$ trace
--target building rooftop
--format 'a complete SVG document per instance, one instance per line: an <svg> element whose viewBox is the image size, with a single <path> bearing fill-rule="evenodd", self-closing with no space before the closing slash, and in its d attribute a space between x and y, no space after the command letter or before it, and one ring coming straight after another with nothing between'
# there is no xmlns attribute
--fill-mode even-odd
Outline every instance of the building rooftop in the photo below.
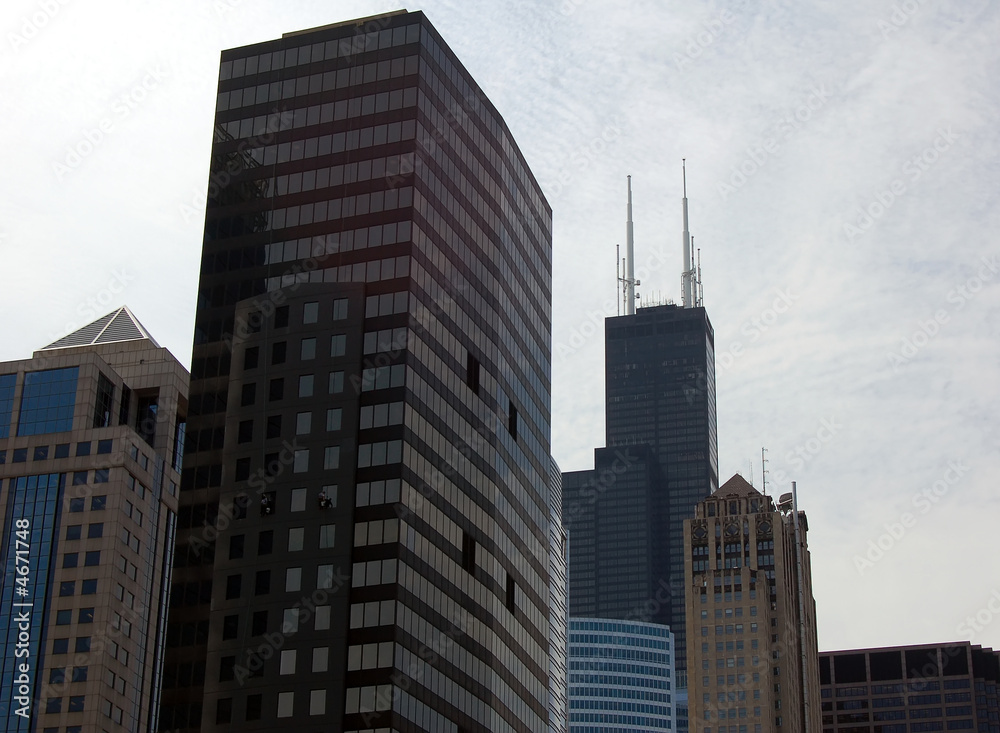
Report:
<svg viewBox="0 0 1000 733"><path fill-rule="evenodd" d="M70 334L40 349L42 351L56 349L148 339L158 349L159 345L126 306L122 307L100 318Z"/></svg>

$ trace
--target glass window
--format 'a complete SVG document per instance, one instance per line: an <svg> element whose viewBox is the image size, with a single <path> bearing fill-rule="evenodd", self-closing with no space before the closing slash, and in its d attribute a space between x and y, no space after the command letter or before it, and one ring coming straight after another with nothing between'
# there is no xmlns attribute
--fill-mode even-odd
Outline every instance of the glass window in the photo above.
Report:
<svg viewBox="0 0 1000 733"><path fill-rule="evenodd" d="M314 382L314 375L311 374L307 375L301 375L299 378L299 397L309 397L313 396Z"/></svg>
<svg viewBox="0 0 1000 733"><path fill-rule="evenodd" d="M85 502L84 498L71 498L69 505L69 512L80 512L84 511L85 507Z"/></svg>
<svg viewBox="0 0 1000 733"><path fill-rule="evenodd" d="M347 318L348 310L348 299L337 299L333 301L333 320L343 320Z"/></svg>
<svg viewBox="0 0 1000 733"><path fill-rule="evenodd" d="M344 388L344 371L337 371L329 373L329 380L328 393L333 394L342 393Z"/></svg>
<svg viewBox="0 0 1000 733"><path fill-rule="evenodd" d="M317 647L313 648L312 659L312 672L316 673L328 671L328 667L329 647Z"/></svg>
<svg viewBox="0 0 1000 733"><path fill-rule="evenodd" d="M289 608L283 610L283 620L282 629L283 633L292 633L298 631L299 609L297 608Z"/></svg>
<svg viewBox="0 0 1000 733"><path fill-rule="evenodd" d="M327 410L326 417L326 431L337 431L341 429L342 423L342 408L331 408Z"/></svg>
<svg viewBox="0 0 1000 733"><path fill-rule="evenodd" d="M303 324L313 324L318 322L319 302L309 302L304 304L303 309Z"/></svg>
<svg viewBox="0 0 1000 733"><path fill-rule="evenodd" d="M88 525L88 538L99 538L103 536L103 523L92 523Z"/></svg>
<svg viewBox="0 0 1000 733"><path fill-rule="evenodd" d="M70 596L74 595L75 591L75 581L64 581L60 583L60 587L59 596Z"/></svg>
<svg viewBox="0 0 1000 733"><path fill-rule="evenodd" d="M308 435L311 431L311 420L312 412L299 412L296 417L296 435Z"/></svg>
<svg viewBox="0 0 1000 733"><path fill-rule="evenodd" d="M73 427L73 417L77 389L78 367L67 368L25 373L24 378L17 434L21 436L70 431Z"/></svg>
<svg viewBox="0 0 1000 733"><path fill-rule="evenodd" d="M17 375L13 374L7 375L0 375L0 439L4 439L9 437L12 415L14 399L14 393Z"/></svg>
<svg viewBox="0 0 1000 733"><path fill-rule="evenodd" d="M290 511L295 512L304 511L306 507L307 490L304 488L299 488L291 490L291 506Z"/></svg>
<svg viewBox="0 0 1000 733"><path fill-rule="evenodd" d="M69 452L70 444L57 444L55 447L55 458L65 458L69 456ZM0 424L0 437L2 437L2 424Z"/></svg>
<svg viewBox="0 0 1000 733"><path fill-rule="evenodd" d="M308 471L309 457L309 449L302 449L294 451L293 466L293 473L300 473Z"/></svg>
<svg viewBox="0 0 1000 733"><path fill-rule="evenodd" d="M109 480L109 470L111 470L107 468L101 469L96 469L94 473L94 483L107 483Z"/></svg>
<svg viewBox="0 0 1000 733"><path fill-rule="evenodd" d="M66 540L76 540L81 538L82 525L68 525L66 529Z"/></svg>
<svg viewBox="0 0 1000 733"><path fill-rule="evenodd" d="M310 706L309 715L323 715L326 711L326 689L319 689L310 691Z"/></svg>
<svg viewBox="0 0 1000 733"><path fill-rule="evenodd" d="M320 549L333 548L335 539L335 525L330 524L320 526L319 543Z"/></svg>
<svg viewBox="0 0 1000 733"><path fill-rule="evenodd" d="M46 460L48 457L48 446L36 446L33 451L33 461Z"/></svg>
<svg viewBox="0 0 1000 733"><path fill-rule="evenodd" d="M76 456L87 456L91 455L91 442L81 442L77 444L76 451Z"/></svg>
<svg viewBox="0 0 1000 733"><path fill-rule="evenodd" d="M297 592L301 590L301 578L302 576L301 567L288 567L286 571L285 592Z"/></svg>
<svg viewBox="0 0 1000 733"><path fill-rule="evenodd" d="M80 695L78 696L69 696L69 712L80 712L84 711L84 704L85 696Z"/></svg>
<svg viewBox="0 0 1000 733"><path fill-rule="evenodd" d="M85 553L85 559L84 566L98 566L100 563L100 551L89 551Z"/></svg>
<svg viewBox="0 0 1000 733"><path fill-rule="evenodd" d="M303 549L304 539L304 527L294 527L289 529L288 542L288 551L300 551Z"/></svg>
<svg viewBox="0 0 1000 733"><path fill-rule="evenodd" d="M111 454L113 447L113 440L109 439L98 441L97 450L97 454Z"/></svg>
<svg viewBox="0 0 1000 733"><path fill-rule="evenodd" d="M294 692L289 691L287 692L278 692L277 713L277 717L282 718L291 717L293 714L293 710Z"/></svg>
<svg viewBox="0 0 1000 733"><path fill-rule="evenodd" d="M53 654L64 654L68 653L69 643L69 638L58 638L53 640Z"/></svg>
<svg viewBox="0 0 1000 733"><path fill-rule="evenodd" d="M64 554L62 568L74 568L78 566L78 553L74 552Z"/></svg>
<svg viewBox="0 0 1000 733"><path fill-rule="evenodd" d="M316 352L316 337L310 337L301 339L300 356L301 360L311 360L315 358Z"/></svg>
<svg viewBox="0 0 1000 733"><path fill-rule="evenodd" d="M106 506L107 496L105 495L99 495L97 496L93 496L91 500L91 510L94 511L104 510ZM141 493L141 486L140 491Z"/></svg>
<svg viewBox="0 0 1000 733"><path fill-rule="evenodd" d="M282 650L280 654L279 673L281 675L285 675L294 674L296 661L296 650Z"/></svg>
<svg viewBox="0 0 1000 733"><path fill-rule="evenodd" d="M86 485L88 478L88 471L75 471L73 474L72 485Z"/></svg>
<svg viewBox="0 0 1000 733"><path fill-rule="evenodd" d="M72 621L72 610L58 610L56 613L56 625L69 625Z"/></svg>
<svg viewBox="0 0 1000 733"><path fill-rule="evenodd" d="M82 581L81 594L84 595L97 594L97 586L98 582L97 579L86 579Z"/></svg>
<svg viewBox="0 0 1000 733"><path fill-rule="evenodd" d="M89 652L91 647L91 637L87 636L85 637L77 637L75 640L75 652Z"/></svg>
<svg viewBox="0 0 1000 733"><path fill-rule="evenodd" d="M331 336L331 342L330 357L336 357L343 356L346 352L346 335L342 334Z"/></svg>
<svg viewBox="0 0 1000 733"><path fill-rule="evenodd" d="M340 450L340 446L329 446L325 448L324 455L324 469L330 470L339 468Z"/></svg>

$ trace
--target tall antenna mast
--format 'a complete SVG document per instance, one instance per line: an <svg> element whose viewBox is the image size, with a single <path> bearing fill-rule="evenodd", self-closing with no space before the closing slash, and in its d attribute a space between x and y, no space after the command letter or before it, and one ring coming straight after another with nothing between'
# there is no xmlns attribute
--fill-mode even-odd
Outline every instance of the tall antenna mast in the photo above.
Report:
<svg viewBox="0 0 1000 733"><path fill-rule="evenodd" d="M696 250L697 257L696 278L696 306L700 307L703 306L703 286L701 277L700 248ZM692 235L692 247L693 245L694 239Z"/></svg>
<svg viewBox="0 0 1000 733"><path fill-rule="evenodd" d="M635 279L634 268L634 244L633 229L632 206L631 177L630 174L627 178L628 195L627 202L626 261L626 268L624 282L625 304L626 315L635 315L635 286L638 284Z"/></svg>
<svg viewBox="0 0 1000 733"><path fill-rule="evenodd" d="M616 288L617 316L621 316L621 310L622 302L618 301L617 295L618 287L623 286L624 280L621 273L622 265L622 261L620 258L620 245L616 244L616 279L617 283ZM621 299L624 300L624 292Z"/></svg>
<svg viewBox="0 0 1000 733"><path fill-rule="evenodd" d="M683 219L683 230L682 234L683 254L682 291L682 307L687 308L695 307L696 303L695 288L695 272L692 261L692 245L688 219L688 200L686 194L686 159L682 159L683 195L682 201Z"/></svg>
<svg viewBox="0 0 1000 733"><path fill-rule="evenodd" d="M768 450L762 446L761 451L762 477L762 493L766 495L767 483L767 475L769 472L766 468L766 463L768 462L764 455Z"/></svg>

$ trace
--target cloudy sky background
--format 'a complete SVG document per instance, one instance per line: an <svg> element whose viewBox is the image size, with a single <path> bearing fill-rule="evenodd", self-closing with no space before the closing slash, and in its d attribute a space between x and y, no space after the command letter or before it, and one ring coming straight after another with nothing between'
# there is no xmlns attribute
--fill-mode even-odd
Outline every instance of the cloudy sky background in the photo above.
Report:
<svg viewBox="0 0 1000 733"><path fill-rule="evenodd" d="M760 486L760 448L768 448L771 490L777 494L797 480L801 507L808 513L821 649L969 640L1000 649L1000 617L987 606L1000 597L1000 564L997 560L1000 318L1000 203L998 199L1000 10L991 0L764 0L760 2L673 2L425 0L424 10L505 118L554 209L553 445L563 471L592 467L592 449L603 444L603 316L616 313L615 244L624 244L625 177L632 174L639 292L648 301L679 297L681 157L687 158L692 233L701 250L706 305L716 330L721 479L740 472ZM163 345L189 364L219 51L302 29L399 8L380 1L145 0L9 0L0 19L0 80L6 102L0 139L0 305L4 318L0 360L14 360L126 302Z"/></svg>

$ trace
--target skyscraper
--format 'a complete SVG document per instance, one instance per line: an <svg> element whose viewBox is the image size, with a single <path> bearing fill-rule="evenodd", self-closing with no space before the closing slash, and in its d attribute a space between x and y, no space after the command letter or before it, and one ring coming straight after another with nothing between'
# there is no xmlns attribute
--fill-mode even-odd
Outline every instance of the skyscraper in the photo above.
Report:
<svg viewBox="0 0 1000 733"><path fill-rule="evenodd" d="M677 641L677 670L685 670L683 520L693 516L695 505L718 487L718 471L713 328L696 292L691 269L685 271L685 305L666 304L647 307L605 320L606 447L595 450L595 469L564 473L564 522L568 530L570 549L570 616L642 620L669 626ZM684 250L689 248L686 195L684 199ZM628 236L631 240L631 192L630 188ZM626 290L634 277L626 275Z"/></svg>
<svg viewBox="0 0 1000 733"><path fill-rule="evenodd" d="M758 492L738 474L697 506L696 517L684 522L686 558L689 729L702 733L816 732L820 730L819 681L815 602L812 597L806 514L795 509L793 494L782 495L776 507L771 497Z"/></svg>
<svg viewBox="0 0 1000 733"><path fill-rule="evenodd" d="M176 575L172 598L161 730L273 730L278 724L347 731L543 731L550 724L551 569L557 510L550 506L550 374L551 211L499 114L422 13L397 13L293 33L276 40L223 52L192 365L192 413L182 485Z"/></svg>
<svg viewBox="0 0 1000 733"><path fill-rule="evenodd" d="M0 518L4 580L0 597L0 731L138 731L154 726L161 682L166 614L187 401L187 370L165 349L160 347L127 309L122 308L37 351L31 359L0 364Z"/></svg>

